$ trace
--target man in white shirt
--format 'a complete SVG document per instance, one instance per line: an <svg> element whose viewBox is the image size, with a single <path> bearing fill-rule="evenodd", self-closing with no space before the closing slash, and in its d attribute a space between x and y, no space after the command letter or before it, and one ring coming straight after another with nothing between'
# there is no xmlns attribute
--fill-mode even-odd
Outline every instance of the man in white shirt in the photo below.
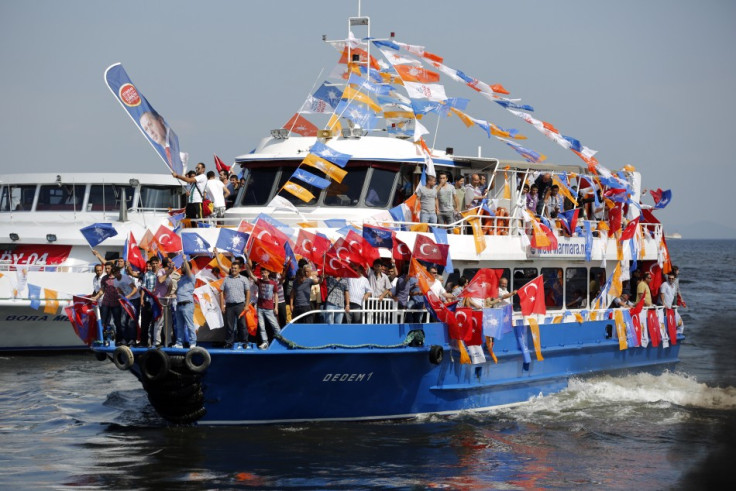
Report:
<svg viewBox="0 0 736 491"><path fill-rule="evenodd" d="M207 195L214 205L213 216L217 218L223 218L226 209L225 198L229 196L230 192L220 179L218 179L214 171L209 171L207 174L207 180L206 191Z"/></svg>
<svg viewBox="0 0 736 491"><path fill-rule="evenodd" d="M361 276L357 278L347 278L350 302L350 309L351 311L347 316L349 323L358 324L362 323L363 312L355 312L352 310L362 310L364 301L372 296L372 291L371 286L368 280L365 276L365 269L359 265L356 268L359 272Z"/></svg>
<svg viewBox="0 0 736 491"><path fill-rule="evenodd" d="M390 296L391 284L388 277L382 270L382 262L379 258L374 261L373 267L368 274L368 279L371 289L373 298L377 298L382 299L388 295Z"/></svg>
<svg viewBox="0 0 736 491"><path fill-rule="evenodd" d="M660 300L662 305L667 308L672 308L675 306L676 294L677 292L675 284L675 277L673 273L669 273L667 276L667 282L662 284L660 287Z"/></svg>
<svg viewBox="0 0 736 491"><path fill-rule="evenodd" d="M190 219L199 219L203 218L202 204L204 199L204 195L207 185L207 178L205 174L205 164L201 162L195 166L195 176L189 177L180 175L172 171L172 176L178 179L186 182L190 184L186 210L186 217Z"/></svg>

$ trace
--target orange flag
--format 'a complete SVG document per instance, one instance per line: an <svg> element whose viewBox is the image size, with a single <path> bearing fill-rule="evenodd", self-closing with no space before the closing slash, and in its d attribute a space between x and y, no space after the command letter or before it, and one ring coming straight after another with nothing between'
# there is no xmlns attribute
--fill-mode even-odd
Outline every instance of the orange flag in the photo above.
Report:
<svg viewBox="0 0 736 491"><path fill-rule="evenodd" d="M316 198L310 191L303 187L291 181L287 181L282 188L286 191L297 197L306 203L308 203Z"/></svg>
<svg viewBox="0 0 736 491"><path fill-rule="evenodd" d="M59 307L59 303L57 299L57 291L44 288L44 295L46 302L44 308L44 312L48 314L56 314Z"/></svg>
<svg viewBox="0 0 736 491"><path fill-rule="evenodd" d="M339 183L341 183L347 172L334 164L314 154L308 154L303 160L302 162L323 172L330 178Z"/></svg>

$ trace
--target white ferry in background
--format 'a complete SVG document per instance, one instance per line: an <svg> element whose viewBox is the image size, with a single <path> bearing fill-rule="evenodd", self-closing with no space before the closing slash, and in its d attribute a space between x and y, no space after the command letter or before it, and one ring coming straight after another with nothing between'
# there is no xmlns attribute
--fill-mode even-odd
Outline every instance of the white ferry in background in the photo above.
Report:
<svg viewBox="0 0 736 491"><path fill-rule="evenodd" d="M182 185L169 174L79 173L0 174L0 309L0 351L36 350L80 350L86 347L71 329L63 309L74 294L91 294L94 266L98 261L79 229L94 223L111 223L119 234L106 240L94 249L110 260L121 254L128 232L132 231L136 238L140 238L146 229L166 222L169 210L181 208L184 202ZM28 293L28 284L57 292L59 306L54 313L45 313L46 299L42 298L40 311L32 308Z"/></svg>

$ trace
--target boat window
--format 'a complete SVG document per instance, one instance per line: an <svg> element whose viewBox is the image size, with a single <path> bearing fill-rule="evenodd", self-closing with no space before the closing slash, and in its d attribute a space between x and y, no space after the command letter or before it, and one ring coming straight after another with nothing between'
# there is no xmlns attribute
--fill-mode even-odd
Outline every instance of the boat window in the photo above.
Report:
<svg viewBox="0 0 736 491"><path fill-rule="evenodd" d="M393 187L396 172L385 169L373 168L371 177L365 201L365 205L369 207L379 207L384 208L387 206Z"/></svg>
<svg viewBox="0 0 736 491"><path fill-rule="evenodd" d="M605 285L606 279L606 272L604 268L596 267L591 267L589 275L589 305L591 305L593 300L600 294L601 288Z"/></svg>
<svg viewBox="0 0 736 491"><path fill-rule="evenodd" d="M323 202L327 205L342 206L357 206L366 178L367 168L356 168L349 170L341 183L333 181L326 190L326 195Z"/></svg>
<svg viewBox="0 0 736 491"><path fill-rule="evenodd" d="M87 205L87 211L116 211L120 209L120 200L123 188L125 189L126 209L131 209L135 190L132 186L125 186L110 184L97 184L91 186L90 193Z"/></svg>
<svg viewBox="0 0 736 491"><path fill-rule="evenodd" d="M561 308L563 301L563 272L562 268L542 268L541 271L543 279L545 298L545 305L549 308Z"/></svg>
<svg viewBox="0 0 736 491"><path fill-rule="evenodd" d="M51 185L41 185L40 192L36 208L37 211L82 211L81 208L84 197L86 185L62 184L55 184Z"/></svg>
<svg viewBox="0 0 736 491"><path fill-rule="evenodd" d="M255 205L266 205L269 201L272 192L274 181L276 181L279 168L275 167L270 168L254 169L255 168L248 169L248 176L245 191L243 192L240 204L244 206Z"/></svg>
<svg viewBox="0 0 736 491"><path fill-rule="evenodd" d="M142 185L140 191L140 201L138 205L139 209L178 209L182 207L182 188L179 186L175 187L169 186L150 186Z"/></svg>
<svg viewBox="0 0 736 491"><path fill-rule="evenodd" d="M416 187L414 184L413 171L409 170L404 170L401 174L399 183L396 188L392 202L392 207L399 205L408 199L413 193Z"/></svg>
<svg viewBox="0 0 736 491"><path fill-rule="evenodd" d="M565 296L566 308L573 309L587 307L587 268L582 267L578 268L567 268L565 275Z"/></svg>
<svg viewBox="0 0 736 491"><path fill-rule="evenodd" d="M0 211L4 212L13 211L30 211L32 207L37 185L7 185L2 187L2 191L0 195Z"/></svg>
<svg viewBox="0 0 736 491"><path fill-rule="evenodd" d="M314 197L314 198L307 202L287 191L283 191L279 193L279 196L283 197L296 206L304 206L315 205L321 192L321 189L295 178L290 181L308 190ZM276 191L280 190L285 183L290 180L294 172L295 168L283 168Z"/></svg>
<svg viewBox="0 0 736 491"><path fill-rule="evenodd" d="M536 268L515 268L513 274L513 283L512 290L518 290L532 280L536 278L539 274ZM516 311L520 311L519 295L514 295L513 299L514 309Z"/></svg>

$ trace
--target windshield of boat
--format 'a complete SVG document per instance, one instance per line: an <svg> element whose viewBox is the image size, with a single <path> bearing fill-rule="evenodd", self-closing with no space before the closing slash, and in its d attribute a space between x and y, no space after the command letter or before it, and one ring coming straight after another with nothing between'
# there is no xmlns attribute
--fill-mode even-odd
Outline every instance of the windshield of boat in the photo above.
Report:
<svg viewBox="0 0 736 491"><path fill-rule="evenodd" d="M122 194L122 189L125 188L125 194L126 208L131 208L133 201L134 193L135 189L130 186L126 186L107 184L96 184L91 186L90 193L87 205L87 211L115 211L120 209L120 201Z"/></svg>
<svg viewBox="0 0 736 491"><path fill-rule="evenodd" d="M296 206L341 206L350 207L359 206L385 208L393 203L396 187L397 171L379 163L368 163L362 162L356 165L348 164L347 173L340 183L331 179L329 186L323 190L319 187L292 177L296 166L293 162L283 166L272 163L268 167L249 168L247 172L245 190L241 196L239 206L265 206L289 180L307 190L313 197L306 201L284 190L278 194ZM314 173L311 169L306 172Z"/></svg>
<svg viewBox="0 0 736 491"><path fill-rule="evenodd" d="M41 185L36 207L36 211L81 211L83 201L85 194L86 184L63 184Z"/></svg>
<svg viewBox="0 0 736 491"><path fill-rule="evenodd" d="M3 185L0 194L0 212L21 211L31 211L37 185Z"/></svg>

